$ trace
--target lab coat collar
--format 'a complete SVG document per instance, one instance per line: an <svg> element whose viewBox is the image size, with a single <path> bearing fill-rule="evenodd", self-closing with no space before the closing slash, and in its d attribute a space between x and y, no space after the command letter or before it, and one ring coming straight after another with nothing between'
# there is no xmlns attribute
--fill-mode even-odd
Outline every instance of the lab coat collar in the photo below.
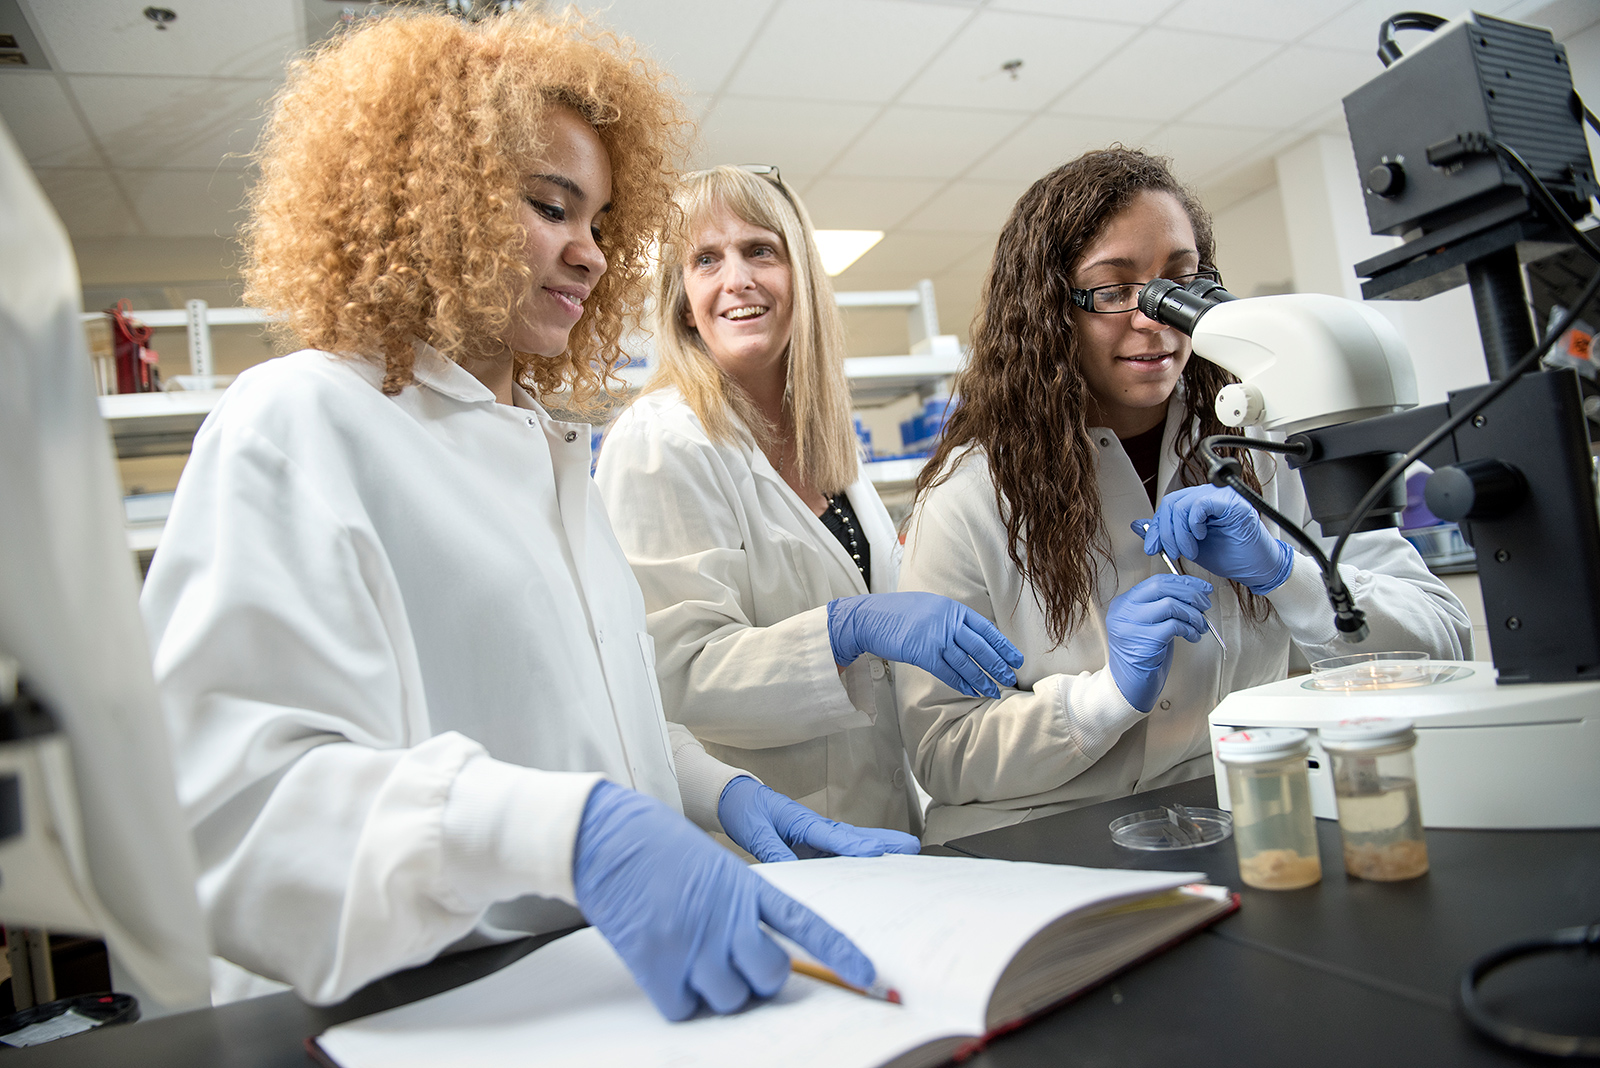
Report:
<svg viewBox="0 0 1600 1068"><path fill-rule="evenodd" d="M445 357L430 345L418 339L414 341L415 352L414 376L420 385L454 399L466 402L495 402L495 397L492 391L458 363Z"/></svg>

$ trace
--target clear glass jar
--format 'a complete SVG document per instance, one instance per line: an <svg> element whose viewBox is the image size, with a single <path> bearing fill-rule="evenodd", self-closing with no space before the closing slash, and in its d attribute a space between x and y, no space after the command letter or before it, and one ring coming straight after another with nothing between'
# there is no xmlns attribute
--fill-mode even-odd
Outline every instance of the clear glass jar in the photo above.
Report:
<svg viewBox="0 0 1600 1068"><path fill-rule="evenodd" d="M1297 889L1317 883L1322 875L1306 763L1309 746L1307 731L1291 728L1261 728L1234 732L1218 739L1218 756L1227 769L1232 806L1234 833L1242 881L1251 887L1275 890Z"/></svg>
<svg viewBox="0 0 1600 1068"><path fill-rule="evenodd" d="M1347 874L1375 881L1397 881L1421 876L1429 869L1418 798L1413 751L1417 737L1409 720L1366 718L1345 721L1319 730L1321 744L1330 757Z"/></svg>

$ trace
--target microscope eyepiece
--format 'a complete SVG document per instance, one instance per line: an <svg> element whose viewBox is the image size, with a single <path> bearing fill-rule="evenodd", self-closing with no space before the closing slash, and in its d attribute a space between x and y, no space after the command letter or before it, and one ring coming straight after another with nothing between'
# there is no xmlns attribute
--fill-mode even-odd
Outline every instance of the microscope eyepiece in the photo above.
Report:
<svg viewBox="0 0 1600 1068"><path fill-rule="evenodd" d="M1138 299L1138 308L1147 317L1190 335L1201 317L1215 304L1237 298L1218 283L1207 279L1198 279L1186 287L1171 279L1155 279L1143 286Z"/></svg>

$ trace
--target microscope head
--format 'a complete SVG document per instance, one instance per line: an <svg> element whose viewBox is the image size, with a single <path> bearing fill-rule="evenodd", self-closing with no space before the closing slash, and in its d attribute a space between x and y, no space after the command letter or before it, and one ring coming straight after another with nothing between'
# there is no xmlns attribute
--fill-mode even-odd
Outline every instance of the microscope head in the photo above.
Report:
<svg viewBox="0 0 1600 1068"><path fill-rule="evenodd" d="M1386 317L1359 302L1317 293L1287 294L1239 299L1207 282L1208 292L1198 293L1160 278L1145 285L1138 303L1143 314L1192 336L1195 354L1234 374L1241 382L1225 387L1216 398L1216 414L1225 425L1257 427L1288 434L1390 413L1417 406L1415 373L1404 342Z"/></svg>

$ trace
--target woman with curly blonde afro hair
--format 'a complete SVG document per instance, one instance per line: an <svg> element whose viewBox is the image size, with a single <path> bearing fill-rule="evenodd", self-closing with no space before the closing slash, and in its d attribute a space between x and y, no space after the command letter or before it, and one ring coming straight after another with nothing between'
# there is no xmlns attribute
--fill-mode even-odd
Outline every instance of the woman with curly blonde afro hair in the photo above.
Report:
<svg viewBox="0 0 1600 1068"><path fill-rule="evenodd" d="M552 21L517 12L476 23L427 14L373 19L293 65L262 142L248 238L247 295L306 348L241 374L198 434L142 597L164 712L173 735L181 800L192 824L222 997L279 980L313 1003L337 1002L372 980L450 949L590 922L608 938L663 1014L680 1019L704 1004L724 1013L777 990L790 969L763 920L859 984L872 981L872 966L847 939L744 867L703 832L739 827L750 850L779 839L829 853L882 853L894 839L821 820L716 759L662 715L642 597L589 476L589 427L555 420L539 402L558 392L569 409L593 405L645 294L645 247L668 218L684 121L656 66L575 15Z"/></svg>

